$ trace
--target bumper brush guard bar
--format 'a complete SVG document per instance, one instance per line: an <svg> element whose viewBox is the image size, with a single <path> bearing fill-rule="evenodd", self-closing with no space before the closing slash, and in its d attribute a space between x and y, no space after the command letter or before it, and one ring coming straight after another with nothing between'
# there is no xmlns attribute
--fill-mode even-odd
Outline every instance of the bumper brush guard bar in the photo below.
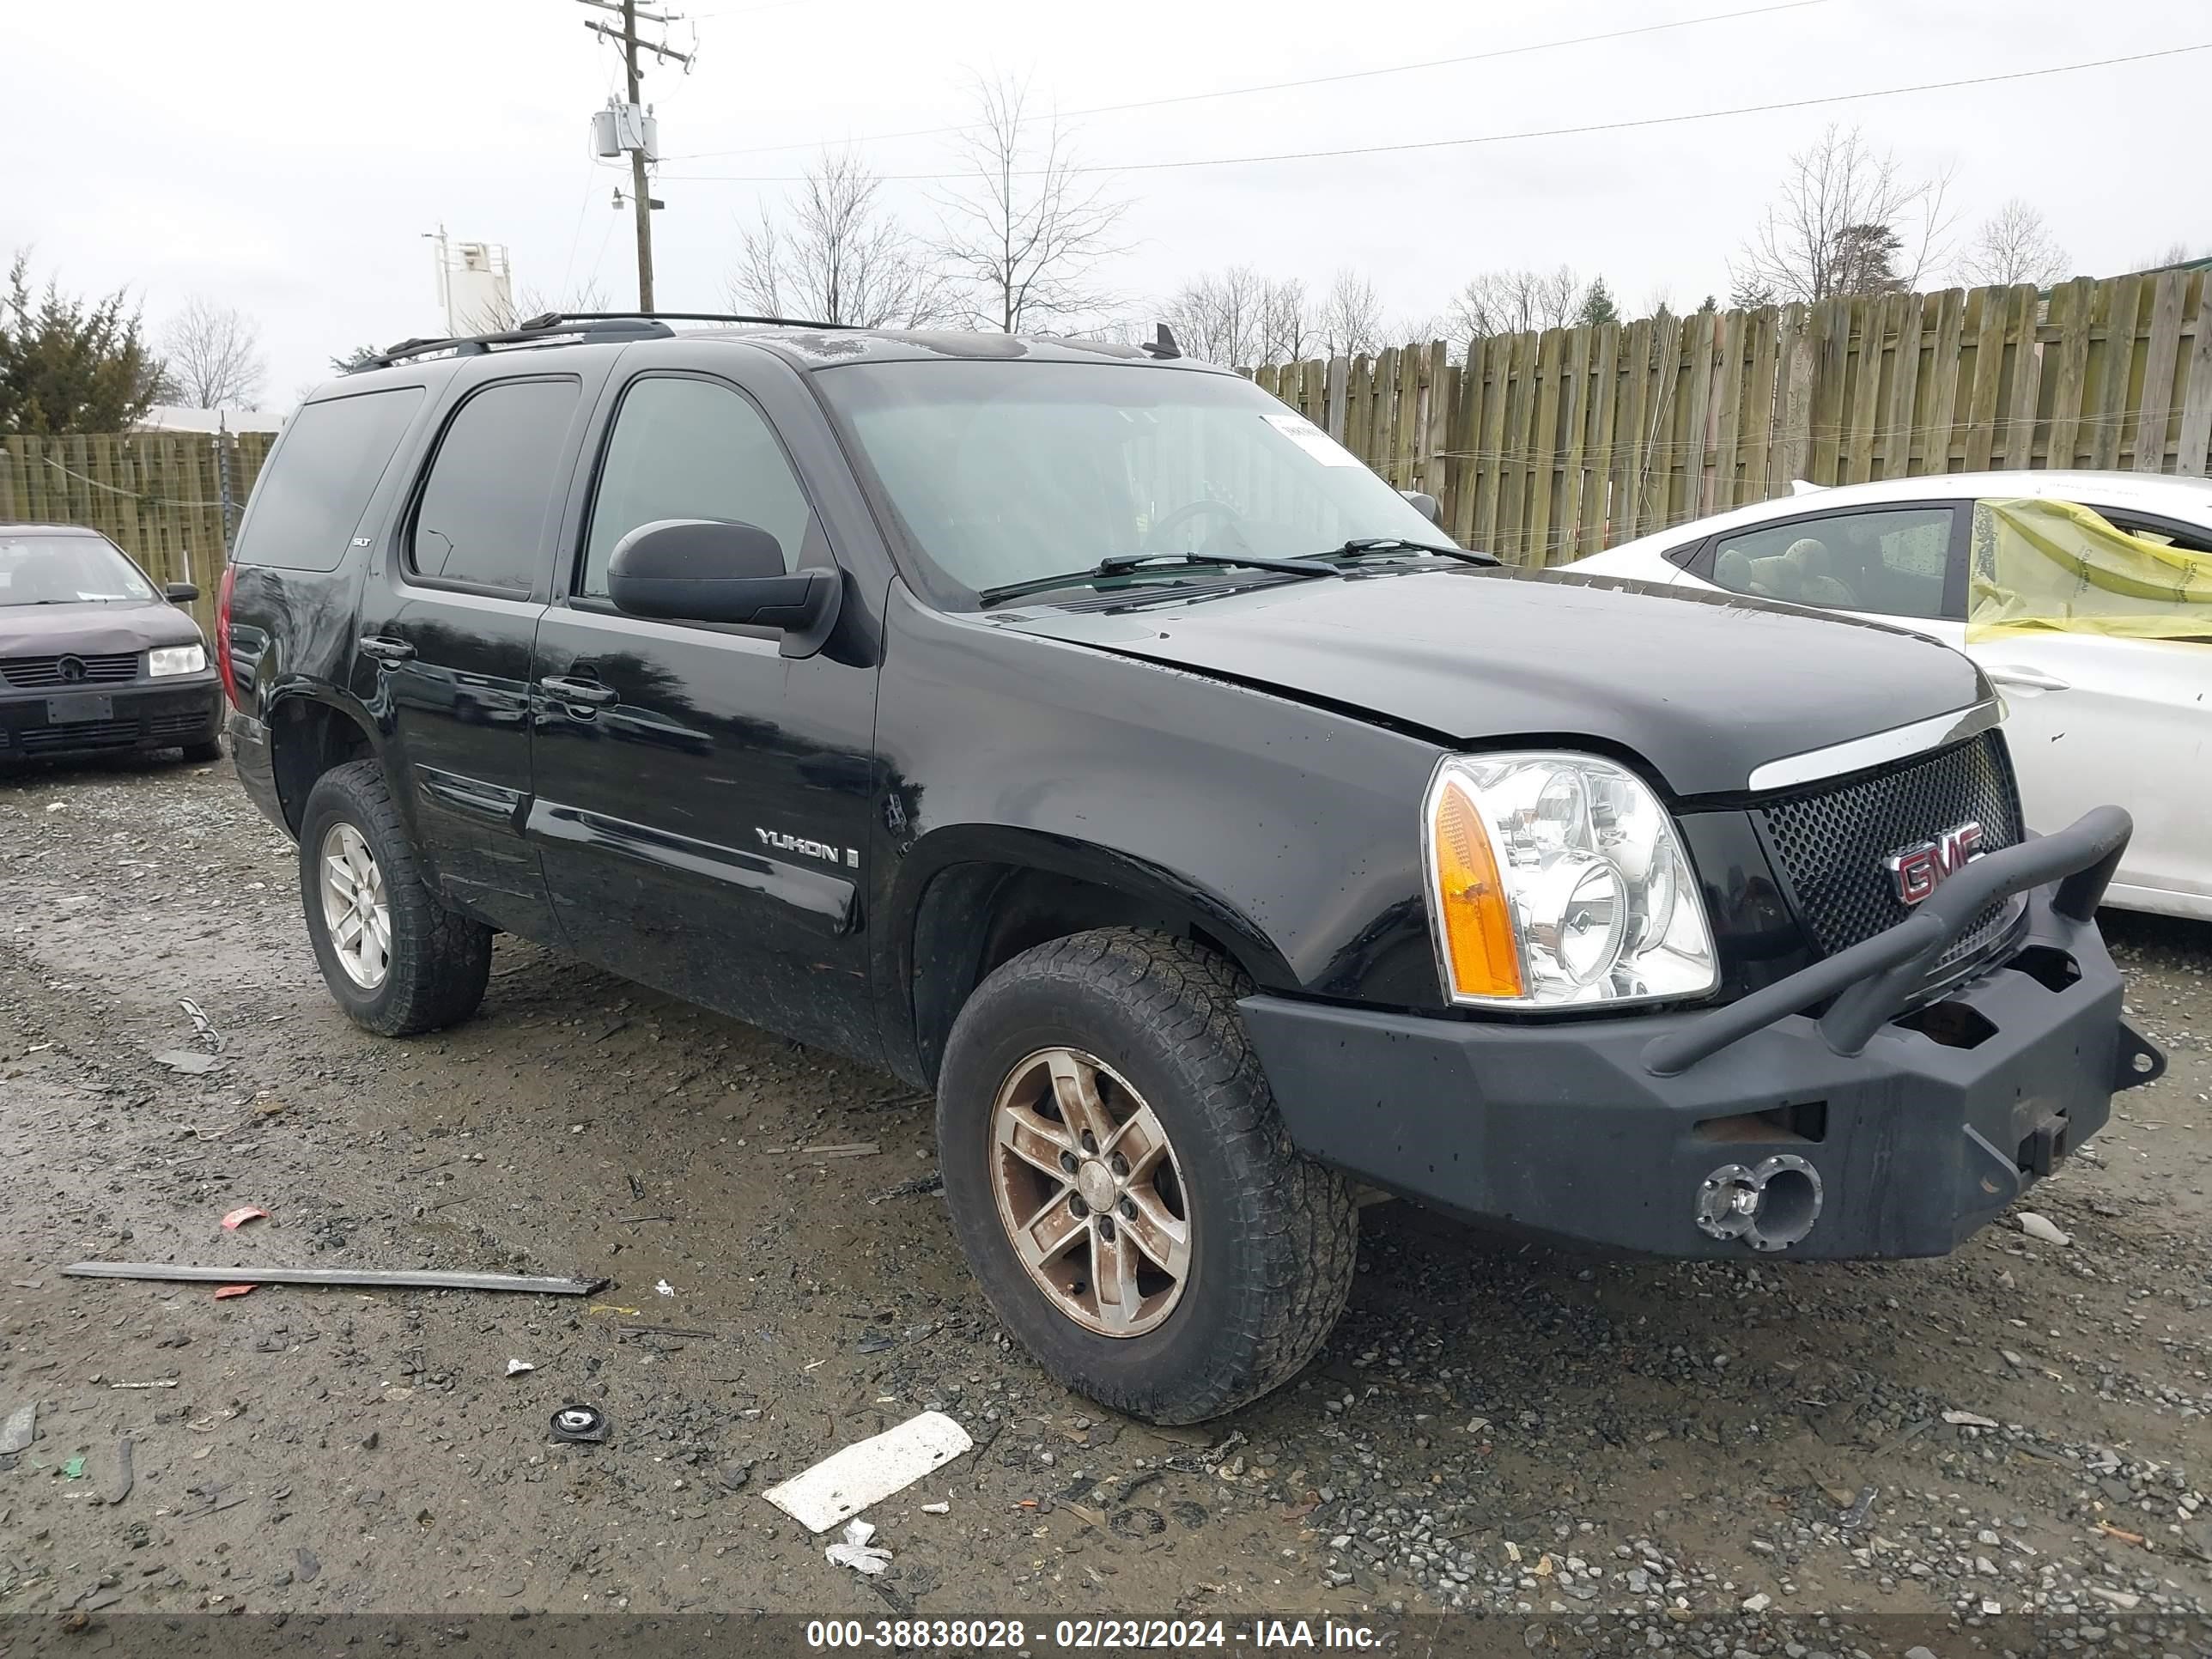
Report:
<svg viewBox="0 0 2212 1659"><path fill-rule="evenodd" d="M1907 1007L1929 970L1979 911L2027 890L2057 881L2051 908L2062 918L2084 927L2091 921L2132 833L2132 820L2123 809L2108 805L2091 810L2067 829L1974 859L1947 880L1909 919L1781 981L1759 989L1690 1025L1653 1040L1641 1053L1642 1064L1655 1077L1673 1077L1753 1032L1832 997L1818 1023L1822 1041L1838 1056L1859 1055L1880 1029ZM2136 1069L2115 1081L2116 1087L2147 1083L2164 1070L2162 1057L2148 1044L2136 1042L2122 1062Z"/></svg>

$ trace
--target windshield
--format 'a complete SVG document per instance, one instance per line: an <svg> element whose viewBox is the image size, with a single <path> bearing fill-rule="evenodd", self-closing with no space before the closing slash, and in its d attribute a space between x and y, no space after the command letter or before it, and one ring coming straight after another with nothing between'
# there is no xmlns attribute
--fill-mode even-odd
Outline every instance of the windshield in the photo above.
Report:
<svg viewBox="0 0 2212 1659"><path fill-rule="evenodd" d="M118 549L99 535L13 535L0 526L0 607L104 601L148 601L158 599L152 587Z"/></svg>
<svg viewBox="0 0 2212 1659"><path fill-rule="evenodd" d="M850 425L921 556L944 584L972 592L1086 569L1112 555L1313 556L1366 537L1438 543L1442 534L1417 508L1310 422L1240 377L1133 365L997 362L862 363L822 371L817 383ZM1218 569L1176 572L1180 580L1220 581Z"/></svg>

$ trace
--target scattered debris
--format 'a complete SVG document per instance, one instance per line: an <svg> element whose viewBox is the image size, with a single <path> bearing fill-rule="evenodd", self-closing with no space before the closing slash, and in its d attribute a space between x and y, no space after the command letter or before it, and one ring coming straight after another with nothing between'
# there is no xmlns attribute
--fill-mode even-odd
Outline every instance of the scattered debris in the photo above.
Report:
<svg viewBox="0 0 2212 1659"><path fill-rule="evenodd" d="M511 1357L507 1363L505 1376L511 1376L532 1371L536 1369L534 1364Z"/></svg>
<svg viewBox="0 0 2212 1659"><path fill-rule="evenodd" d="M230 1284L283 1284L310 1285L475 1290L578 1296L592 1294L609 1283L605 1279L581 1279L452 1272L389 1271L343 1269L201 1267L157 1263L81 1261L62 1269L70 1276Z"/></svg>
<svg viewBox="0 0 2212 1659"><path fill-rule="evenodd" d="M1984 1429L1995 1429L2000 1426L1995 1419L1971 1412L1953 1409L1942 1412L1942 1420L1948 1425Z"/></svg>
<svg viewBox="0 0 2212 1659"><path fill-rule="evenodd" d="M176 1379L157 1379L147 1382L117 1382L107 1384L111 1389L127 1390L139 1390L177 1388L179 1384Z"/></svg>
<svg viewBox="0 0 2212 1659"><path fill-rule="evenodd" d="M719 1334L712 1330L654 1325L623 1324L617 1328L622 1335L650 1335L668 1338L714 1340Z"/></svg>
<svg viewBox="0 0 2212 1659"><path fill-rule="evenodd" d="M173 1071L188 1074L202 1074L212 1070L221 1063L217 1056L205 1052L179 1049L158 1052L152 1057L156 1063Z"/></svg>
<svg viewBox="0 0 2212 1659"><path fill-rule="evenodd" d="M66 1460L61 1467L61 1473L65 1479L74 1480L83 1478L87 1460L83 1455L79 1455Z"/></svg>
<svg viewBox="0 0 2212 1659"><path fill-rule="evenodd" d="M196 1001L189 998L181 998L179 1005L191 1021L198 1036L207 1042L211 1050L220 1050L222 1040L210 1018Z"/></svg>
<svg viewBox="0 0 2212 1659"><path fill-rule="evenodd" d="M1837 1523L1839 1529L1848 1532L1861 1529L1869 1524L1877 1494L1877 1488L1872 1485L1860 1489L1855 1501L1839 1515Z"/></svg>
<svg viewBox="0 0 2212 1659"><path fill-rule="evenodd" d="M937 1193L943 1189L942 1173L933 1173L899 1182L871 1196L867 1201L872 1205L878 1205L890 1199Z"/></svg>
<svg viewBox="0 0 2212 1659"><path fill-rule="evenodd" d="M0 1455L14 1455L27 1449L35 1438L36 1402L31 1402L16 1408L0 1425Z"/></svg>
<svg viewBox="0 0 2212 1659"><path fill-rule="evenodd" d="M586 1310L590 1313L611 1313L634 1317L641 1316L641 1308L594 1303Z"/></svg>
<svg viewBox="0 0 2212 1659"><path fill-rule="evenodd" d="M890 1431L848 1446L764 1493L766 1499L817 1534L901 1490L972 1449L973 1440L957 1422L940 1412L925 1412Z"/></svg>
<svg viewBox="0 0 2212 1659"><path fill-rule="evenodd" d="M256 1287L253 1284L235 1283L220 1285L213 1291L214 1299L220 1300L242 1297L251 1293Z"/></svg>
<svg viewBox="0 0 2212 1659"><path fill-rule="evenodd" d="M881 1147L876 1141L812 1146L802 1147L764 1149L770 1152L792 1152L800 1156L827 1159L878 1155Z"/></svg>
<svg viewBox="0 0 2212 1659"><path fill-rule="evenodd" d="M2027 1237L2064 1248L2071 1243L2071 1236L2060 1229L2046 1217L2037 1212L2023 1211L2015 1213L2011 1218L2019 1231Z"/></svg>
<svg viewBox="0 0 2212 1659"><path fill-rule="evenodd" d="M108 1505L118 1504L127 1498L136 1483L133 1462L133 1441L127 1437L118 1439L112 1466L100 1481L100 1498Z"/></svg>
<svg viewBox="0 0 2212 1659"><path fill-rule="evenodd" d="M892 1559L888 1551L870 1543L877 1529L866 1521L853 1520L845 1528L842 1541L830 1545L825 1551L825 1557L831 1565L848 1566L866 1576L879 1576L886 1571Z"/></svg>
<svg viewBox="0 0 2212 1659"><path fill-rule="evenodd" d="M921 1512L934 1515L945 1515L950 1513L950 1503L945 1501L925 1504L921 1506Z"/></svg>
<svg viewBox="0 0 2212 1659"><path fill-rule="evenodd" d="M657 1293L663 1297L673 1297L676 1293L672 1286L665 1278L657 1281L655 1287Z"/></svg>
<svg viewBox="0 0 2212 1659"><path fill-rule="evenodd" d="M601 1443L608 1438L609 1426L606 1418L598 1408L586 1405L569 1405L562 1407L551 1415L551 1431L555 1440L572 1443Z"/></svg>
<svg viewBox="0 0 2212 1659"><path fill-rule="evenodd" d="M2100 1520L2097 1523L2097 1528L2100 1533L2139 1547L2149 1547L2148 1541L2145 1535L2114 1526L2109 1522Z"/></svg>
<svg viewBox="0 0 2212 1659"><path fill-rule="evenodd" d="M224 1230L234 1231L246 1222L257 1218L269 1218L270 1212L256 1206L246 1206L234 1210L224 1216L220 1224Z"/></svg>

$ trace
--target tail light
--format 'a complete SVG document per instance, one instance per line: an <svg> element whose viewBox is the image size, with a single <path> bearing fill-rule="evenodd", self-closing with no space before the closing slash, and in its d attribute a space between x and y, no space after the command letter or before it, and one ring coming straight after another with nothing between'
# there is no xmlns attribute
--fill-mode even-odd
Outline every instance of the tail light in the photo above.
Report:
<svg viewBox="0 0 2212 1659"><path fill-rule="evenodd" d="M235 574L235 566L226 562L219 586L216 624L216 654L217 671L227 698L234 708L243 708L235 678L231 642L231 633Z"/></svg>

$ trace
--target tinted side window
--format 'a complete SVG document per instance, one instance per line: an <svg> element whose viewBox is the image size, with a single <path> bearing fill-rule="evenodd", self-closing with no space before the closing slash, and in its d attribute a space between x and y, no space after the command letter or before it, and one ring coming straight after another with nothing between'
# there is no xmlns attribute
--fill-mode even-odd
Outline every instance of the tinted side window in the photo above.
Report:
<svg viewBox="0 0 2212 1659"><path fill-rule="evenodd" d="M750 523L775 535L782 548L786 568L796 568L813 520L811 509L771 428L750 400L727 386L699 380L661 377L640 379L624 394L607 446L593 504L578 593L605 597L608 562L621 537L639 525L667 519L714 520Z"/></svg>
<svg viewBox="0 0 2212 1659"><path fill-rule="evenodd" d="M1747 595L1881 615L1939 620L1944 617L1946 582L1955 515L1950 505L1834 514L1724 535L1717 541L1711 577L1718 586Z"/></svg>
<svg viewBox="0 0 2212 1659"><path fill-rule="evenodd" d="M368 504L424 396L421 387L398 387L306 404L292 416L252 491L234 558L240 562L314 571L334 571L342 562Z"/></svg>
<svg viewBox="0 0 2212 1659"><path fill-rule="evenodd" d="M556 470L579 391L572 380L496 382L465 401L447 428L417 506L408 538L407 562L418 574L489 587L527 591L538 567Z"/></svg>

